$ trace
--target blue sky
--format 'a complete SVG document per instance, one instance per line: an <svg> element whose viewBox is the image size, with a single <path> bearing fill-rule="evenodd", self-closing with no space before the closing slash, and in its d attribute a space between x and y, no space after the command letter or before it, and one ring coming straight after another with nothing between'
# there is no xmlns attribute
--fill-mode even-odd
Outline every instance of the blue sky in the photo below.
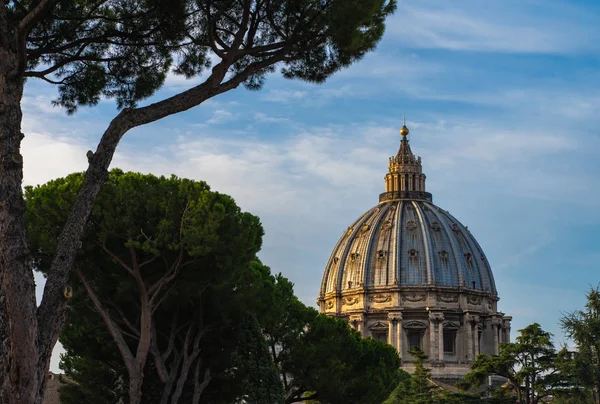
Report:
<svg viewBox="0 0 600 404"><path fill-rule="evenodd" d="M493 268L500 297L499 309L514 317L513 332L535 321L554 334L557 343L565 341L557 322L562 313L583 307L586 289L600 282L600 40L600 3L596 1L509 0L499 1L411 1L401 1L376 52L319 86L271 76L261 91L234 90L190 111L135 130L126 135L112 166L135 171L177 175L207 181L214 189L232 195L242 208L260 216L266 231L261 258L275 272L281 272L295 283L298 296L307 304L315 305L324 265L337 239L354 219L377 203L389 157L397 152L402 115L406 113L413 151L422 157L428 188L438 206L448 210L472 231L483 248ZM49 103L55 95L52 87L33 81L26 85L24 131L25 184L36 184L86 168L85 151L93 148L117 109L109 99L93 109L83 109L71 118ZM172 76L154 99L181 91L196 82Z"/></svg>

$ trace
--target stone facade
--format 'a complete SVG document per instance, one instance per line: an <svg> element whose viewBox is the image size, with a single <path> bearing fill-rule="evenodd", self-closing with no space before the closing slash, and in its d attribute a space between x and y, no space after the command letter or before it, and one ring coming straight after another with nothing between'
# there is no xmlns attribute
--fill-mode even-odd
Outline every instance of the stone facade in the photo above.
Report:
<svg viewBox="0 0 600 404"><path fill-rule="evenodd" d="M421 158L413 155L407 139L408 131L405 125L401 131L402 137L400 149L397 155L391 158L385 180L386 192L380 195L380 203L357 219L343 234L333 251L325 269L318 302L320 311L329 315L347 318L351 325L363 335L386 341L397 349L405 369L411 372L413 359L407 352L415 345L421 347L428 356L428 364L433 370L433 376L439 379L455 379L465 374L470 364L478 353L498 354L499 343L510 342L510 318L497 310L498 295L490 266L480 246L468 229L446 211L433 204L431 194L425 191L425 176L422 172Z"/></svg>

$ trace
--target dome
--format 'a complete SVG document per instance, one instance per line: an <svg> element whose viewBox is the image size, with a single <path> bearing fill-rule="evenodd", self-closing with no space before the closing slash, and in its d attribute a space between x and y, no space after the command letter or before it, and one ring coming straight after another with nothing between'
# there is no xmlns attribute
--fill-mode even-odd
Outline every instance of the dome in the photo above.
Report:
<svg viewBox="0 0 600 404"><path fill-rule="evenodd" d="M427 200L406 199L386 201L366 212L347 229L335 246L326 267L321 289L321 295L359 288L373 288L395 286L437 286L472 289L497 295L497 291L489 264L480 246L469 230L450 214Z"/></svg>
<svg viewBox="0 0 600 404"><path fill-rule="evenodd" d="M426 191L426 176L423 172L421 158L414 155L409 144L407 127L403 125L399 150L396 155L389 158L388 171L384 178L385 192L379 195L379 203L359 217L345 230L333 249L324 271L318 301L321 313L348 319L350 325L363 335L385 341L397 349L404 369L412 372L414 364L411 348L417 346L426 353L433 368L433 377L442 380L456 380L469 371L469 366L480 353L499 354L499 343L510 342L511 317L497 310L498 295L490 265L480 245L468 229L447 211L432 203L432 194Z"/></svg>

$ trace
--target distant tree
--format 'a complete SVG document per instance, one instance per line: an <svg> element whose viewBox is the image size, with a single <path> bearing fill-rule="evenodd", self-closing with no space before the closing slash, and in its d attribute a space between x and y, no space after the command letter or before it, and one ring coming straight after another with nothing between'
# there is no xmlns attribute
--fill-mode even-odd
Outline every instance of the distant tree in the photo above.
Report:
<svg viewBox="0 0 600 404"><path fill-rule="evenodd" d="M286 404L308 400L316 400L323 404L362 403L367 404L379 404L388 396L398 383L400 376L398 371L400 360L395 349L388 344L369 338L362 338L359 333L351 328L345 320L330 317L319 313L307 325L305 330L298 338L285 361L284 367L291 377L288 383Z"/></svg>
<svg viewBox="0 0 600 404"><path fill-rule="evenodd" d="M11 404L41 404L51 353L65 320L67 303L64 294L94 200L107 176L107 171L120 140L131 129L195 107L205 101L242 85L251 90L260 89L269 73L279 71L285 76L318 83L372 51L383 35L385 19L396 9L394 0L30 0L5 0L0 2L0 147L2 154L0 193L0 252L0 399ZM60 229L40 307L37 307L25 218L25 204L22 193L23 161L20 150L22 113L21 104L25 83L33 79L40 79L57 87L59 95L54 103L73 113L80 106L95 105L104 97L115 99L121 112L108 125L95 151L87 153L89 165L70 213ZM189 78L202 76L203 81L177 94L151 104L138 106L139 102L154 94L163 84L169 72Z"/></svg>
<svg viewBox="0 0 600 404"><path fill-rule="evenodd" d="M416 402L426 401L431 399L430 391L432 387L430 383L431 375L432 374L431 369L425 367L423 363L426 358L428 357L423 350L416 346L411 348L409 354L415 358L415 370L411 378L411 388L414 393Z"/></svg>
<svg viewBox="0 0 600 404"><path fill-rule="evenodd" d="M408 352L416 359L414 363L415 369L412 375L407 374L402 371L401 380L397 387L383 404L455 404L480 403L484 402L488 404L497 403L483 398L483 400L476 395L465 393L459 393L446 390L435 383L431 378L432 374L431 369L424 367L424 361L428 357L419 347L414 347Z"/></svg>
<svg viewBox="0 0 600 404"><path fill-rule="evenodd" d="M495 374L506 378L517 395L518 402L522 404L537 404L550 395L553 390L556 381L553 375L556 371L554 363L555 357L555 350L551 338L551 334L541 329L540 324L534 323L519 331L519 335L514 343L501 344L499 355L480 354L472 364L470 372L465 375L460 385L465 388L481 385L488 376Z"/></svg>
<svg viewBox="0 0 600 404"><path fill-rule="evenodd" d="M589 355L585 353L590 347L583 347L578 351L569 351L565 345L557 352L554 365L556 371L550 377L555 379L552 393L553 403L560 404L594 404L592 390L587 387L585 382L590 376L588 366L581 366L581 359L589 358ZM577 359L581 354L583 358Z"/></svg>
<svg viewBox="0 0 600 404"><path fill-rule="evenodd" d="M584 310L579 310L564 316L561 320L561 324L568 337L572 339L577 345L577 350L573 356L575 367L579 370L578 375L578 379L583 386L591 392L592 398L594 404L600 404L600 289L597 287L590 289L586 296L587 300Z"/></svg>
<svg viewBox="0 0 600 404"><path fill-rule="evenodd" d="M250 264L260 247L263 230L257 218L241 211L230 197L211 191L205 183L176 178L158 177L114 170L99 196L84 235L81 251L75 262L75 277L72 281L75 291L68 322L61 336L66 348L97 360L110 359L116 369L115 347L119 354L129 388L129 403L136 404L141 401L146 368L152 366L163 385L161 401L165 404L179 402L187 385L192 386L194 400L204 391L216 369L227 363L228 352L236 346L235 332L243 306L239 304L244 295ZM27 212L30 240L35 252L36 266L47 271L56 246L56 236L68 214L83 180L83 175L75 174L38 187L26 188ZM102 321L107 333L98 333L98 318Z"/></svg>
<svg viewBox="0 0 600 404"><path fill-rule="evenodd" d="M240 337L233 356L232 365L235 377L238 381L239 394L235 401L236 403L257 404L284 404L284 394L278 371L274 364L260 326L254 314L248 313L243 317L240 327Z"/></svg>
<svg viewBox="0 0 600 404"><path fill-rule="evenodd" d="M61 381L59 389L60 404L78 404L82 403L93 404L112 404L118 402L121 397L119 386L119 377L126 372L121 371L117 373L113 368L102 361L67 354L63 354L61 362L61 369L65 372L64 376L60 376L59 380Z"/></svg>

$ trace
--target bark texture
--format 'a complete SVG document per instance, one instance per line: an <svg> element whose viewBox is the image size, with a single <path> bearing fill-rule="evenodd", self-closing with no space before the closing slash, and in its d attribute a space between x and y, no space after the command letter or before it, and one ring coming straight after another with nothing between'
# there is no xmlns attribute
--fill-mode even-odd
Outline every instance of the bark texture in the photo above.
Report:
<svg viewBox="0 0 600 404"><path fill-rule="evenodd" d="M37 358L36 340L37 334L37 323L34 316L27 316L27 313L35 313L36 307L34 278L29 263L25 219L25 205L21 190L23 167L23 161L20 153L22 112L20 106L23 88L23 83L17 72L19 61L15 42L3 35L5 46L0 49L0 260L1 290L5 312L2 317L2 332L8 339L8 351L2 351L0 359L2 379L2 401L12 404L33 402L37 386L36 363L29 358Z"/></svg>

